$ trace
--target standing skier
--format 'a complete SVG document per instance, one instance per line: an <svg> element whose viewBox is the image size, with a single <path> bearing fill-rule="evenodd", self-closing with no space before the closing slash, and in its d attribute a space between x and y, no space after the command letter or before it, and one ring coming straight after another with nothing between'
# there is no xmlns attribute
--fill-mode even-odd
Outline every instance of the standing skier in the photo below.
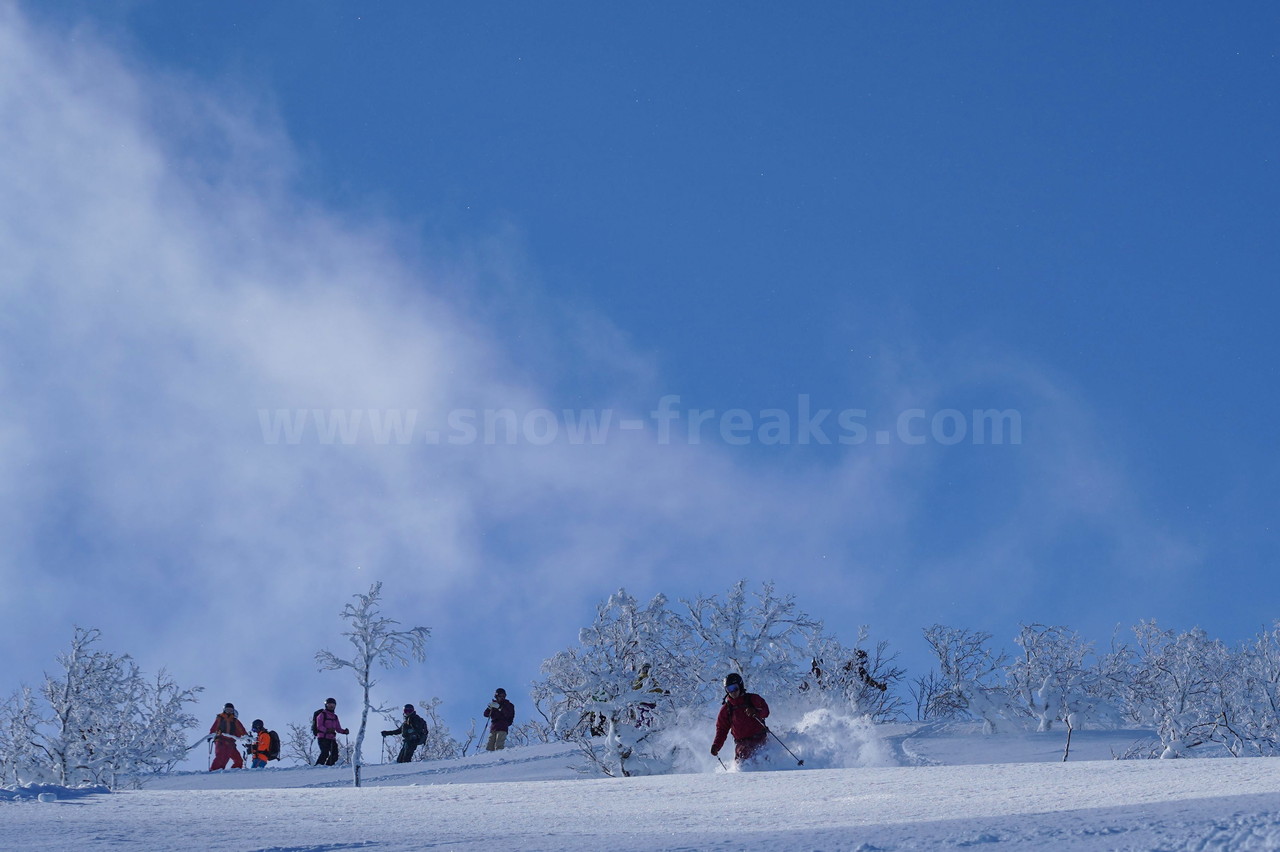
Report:
<svg viewBox="0 0 1280 852"><path fill-rule="evenodd" d="M254 740L250 747L251 767L255 769L266 767L270 758L270 734L265 728L264 722L259 719L255 719L250 727Z"/></svg>
<svg viewBox="0 0 1280 852"><path fill-rule="evenodd" d="M216 771L224 769L230 760L233 768L243 768L243 762L237 747L237 739L247 736L244 726L238 719L236 710L233 704L227 702L224 706L223 712L217 715L210 729L210 734L214 735L215 757L209 771Z"/></svg>
<svg viewBox="0 0 1280 852"><path fill-rule="evenodd" d="M406 704L403 711L405 716L404 721L400 727L393 730L380 732L382 737L397 735L402 735L402 745L396 760L397 763L407 763L411 761L418 746L426 742L429 732L425 720L417 714L413 704Z"/></svg>
<svg viewBox="0 0 1280 852"><path fill-rule="evenodd" d="M315 765L335 765L338 759L339 751L336 741L336 735L340 733L345 735L349 733L348 729L342 727L335 710L337 701L333 698L327 698L324 707L313 714L313 731L320 748L320 755Z"/></svg>
<svg viewBox="0 0 1280 852"><path fill-rule="evenodd" d="M510 726L514 723L515 711L514 705L507 699L505 689L499 687L495 692L493 700L485 709L483 715L490 720L490 733L486 747L486 751L502 750L505 746L505 742Z"/></svg>
<svg viewBox="0 0 1280 852"><path fill-rule="evenodd" d="M768 730L763 721L769 714L769 707L761 695L746 692L742 676L737 673L731 673L724 678L725 696L716 722L716 733L711 750L712 756L717 756L730 731L735 741L735 760L740 763L750 759L766 742Z"/></svg>

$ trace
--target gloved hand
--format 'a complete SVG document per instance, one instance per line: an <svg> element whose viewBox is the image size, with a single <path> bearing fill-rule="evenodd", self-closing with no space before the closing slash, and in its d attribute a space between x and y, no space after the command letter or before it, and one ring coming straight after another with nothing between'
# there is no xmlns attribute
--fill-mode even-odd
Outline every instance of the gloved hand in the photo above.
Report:
<svg viewBox="0 0 1280 852"><path fill-rule="evenodd" d="M393 733L390 731L381 731L381 736L384 737L390 736Z"/></svg>
<svg viewBox="0 0 1280 852"><path fill-rule="evenodd" d="M712 756L718 756L720 750L719 747L712 747L710 751Z"/></svg>
<svg viewBox="0 0 1280 852"><path fill-rule="evenodd" d="M344 735L348 735L349 734L349 730L347 729L341 729L338 731Z"/></svg>
<svg viewBox="0 0 1280 852"><path fill-rule="evenodd" d="M500 704L496 701L492 701L488 706L488 709L495 710L500 708Z"/></svg>

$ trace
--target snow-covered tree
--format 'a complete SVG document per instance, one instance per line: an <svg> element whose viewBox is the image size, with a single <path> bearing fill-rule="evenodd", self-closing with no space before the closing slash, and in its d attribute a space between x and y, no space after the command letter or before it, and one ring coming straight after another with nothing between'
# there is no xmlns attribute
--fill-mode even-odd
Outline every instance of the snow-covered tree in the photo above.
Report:
<svg viewBox="0 0 1280 852"><path fill-rule="evenodd" d="M1231 714L1226 698L1231 694L1232 654L1221 641L1211 639L1200 627L1182 633L1161 629L1154 621L1143 622L1134 628L1136 639L1135 655L1127 702L1130 713L1137 722L1154 725L1163 747L1162 758L1180 757L1188 750L1214 740L1215 728Z"/></svg>
<svg viewBox="0 0 1280 852"><path fill-rule="evenodd" d="M318 756L316 748L315 737L310 726L292 722L287 725L286 733L282 743L282 755L301 765L313 766Z"/></svg>
<svg viewBox="0 0 1280 852"><path fill-rule="evenodd" d="M1258 634L1252 643L1243 648L1238 658L1239 668L1233 700L1235 718L1227 722L1218 737L1233 755L1271 756L1280 754L1280 620Z"/></svg>
<svg viewBox="0 0 1280 852"><path fill-rule="evenodd" d="M415 759L421 761L452 759L462 756L462 746L452 735L450 729L441 716L439 709L443 699L434 696L430 701L420 701L417 706L428 727L428 739L416 752ZM390 728L399 727L403 722L405 716L401 715L399 719L387 716ZM399 746L394 748L398 755Z"/></svg>
<svg viewBox="0 0 1280 852"><path fill-rule="evenodd" d="M768 582L752 594L741 580L724 595L682 601L683 611L673 611L662 594L643 605L622 589L598 607L594 623L580 632L579 643L543 662L543 678L531 685L535 708L555 736L578 743L584 754L605 774L618 775L668 771L687 752L678 729L706 728L723 696L722 683L727 672L742 673L749 689L767 695L777 720L794 704L795 716L821 705L886 718L898 715L900 702L890 690L904 673L894 665L885 643L871 644L865 630L859 633L859 647L849 648L824 633L822 623L800 610L793 596L782 596Z"/></svg>
<svg viewBox="0 0 1280 852"><path fill-rule="evenodd" d="M510 728L506 742L508 746L523 746L535 744L545 744L555 740L555 731L550 725L538 719L529 719Z"/></svg>
<svg viewBox="0 0 1280 852"><path fill-rule="evenodd" d="M936 670L931 670L926 673L912 678L908 688L917 721L935 722L946 721L965 715L964 709L960 706L951 683Z"/></svg>
<svg viewBox="0 0 1280 852"><path fill-rule="evenodd" d="M750 690L763 693L793 694L810 670L813 649L822 645L823 624L799 609L793 595L779 596L773 583L764 583L760 591L748 596L745 580L740 580L723 596L703 596L684 602L688 610L689 630L697 644L693 657L699 664L698 680L711 687L712 695L719 695L722 678L730 671L741 673Z"/></svg>
<svg viewBox="0 0 1280 852"><path fill-rule="evenodd" d="M1014 641L1022 651L1007 668L1007 678L1010 691L1018 709L1037 719L1037 731L1048 732L1056 721L1065 720L1069 698L1082 692L1086 671L1086 659L1092 652L1092 645L1082 640L1076 632L1061 626L1036 624L1022 625Z"/></svg>
<svg viewBox="0 0 1280 852"><path fill-rule="evenodd" d="M997 681L1008 659L1007 655L987 646L993 635L982 631L973 631L936 624L924 629L924 638L938 659L940 676L947 684L947 689L936 697L939 712L944 718L966 713L982 720L987 733L995 733L999 721L1011 713L1007 694Z"/></svg>
<svg viewBox="0 0 1280 852"><path fill-rule="evenodd" d="M889 721L905 717L904 703L896 690L906 671L895 664L896 654L890 653L888 642L882 640L871 645L868 626L861 626L856 647L848 648L834 637L823 634L816 636L811 650L810 671L798 687L802 693L846 706L877 721ZM872 650L863 650L868 645Z"/></svg>
<svg viewBox="0 0 1280 852"><path fill-rule="evenodd" d="M99 648L100 630L75 628L70 649L56 658L62 671L46 675L38 695L23 687L2 706L0 721L0 763L6 777L47 780L66 785L96 783L118 788L124 782L170 769L187 753L183 732L197 722L185 709L202 689L180 687L162 670L151 682L128 655L119 655Z"/></svg>
<svg viewBox="0 0 1280 852"><path fill-rule="evenodd" d="M343 633L352 646L353 652L349 658L340 657L325 649L316 653L316 660L321 670L350 669L362 691L362 711L352 758L354 786L361 786L362 745L370 712L386 713L389 708L372 706L371 689L377 682L374 676L376 668L390 668L398 664L407 667L411 661L425 662L425 645L430 633L430 628L420 626L397 631L400 622L386 617L381 612L382 582L374 582L367 593L353 595L355 602L346 604L339 616L349 625Z"/></svg>
<svg viewBox="0 0 1280 852"><path fill-rule="evenodd" d="M0 706L0 786L15 785L30 780L35 768L47 758L47 753L41 749L39 732L45 721L37 705L35 695L31 688L23 686L16 690Z"/></svg>
<svg viewBox="0 0 1280 852"><path fill-rule="evenodd" d="M643 606L622 588L598 607L595 622L580 632L579 646L562 651L543 663L544 679L533 688L535 707L550 722L559 737L578 743L585 756L608 775L629 775L657 757L651 750L669 715L669 708L685 704L700 686L689 670L687 628L677 614L668 610L665 596L659 595Z"/></svg>

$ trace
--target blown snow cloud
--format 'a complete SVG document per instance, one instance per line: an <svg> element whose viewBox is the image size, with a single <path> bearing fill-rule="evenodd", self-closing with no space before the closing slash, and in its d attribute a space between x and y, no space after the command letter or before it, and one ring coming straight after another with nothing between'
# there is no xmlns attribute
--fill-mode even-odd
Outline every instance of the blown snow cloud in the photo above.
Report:
<svg viewBox="0 0 1280 852"><path fill-rule="evenodd" d="M0 140L0 325L0 438L3 442L4 646L58 647L72 622L100 624L111 641L137 652L159 637L167 661L190 679L232 689L253 680L238 670L252 648L285 649L277 673L285 682L333 632L332 612L372 578L384 579L402 607L428 623L464 627L502 612L507 637L540 635L545 623L528 602L580 605L620 582L645 582L655 567L711 545L739 564L751 554L751 528L778 514L798 520L809 512L779 509L788 490L797 498L807 485L754 479L720 456L636 440L599 447L477 447L465 450L379 444L282 446L264 440L258 412L266 410L534 408L548 404L542 384L505 344L500 323L485 324L482 298L467 299L490 269L509 266L491 238L476 251L491 258L433 270L410 261L395 223L351 218L308 199L293 186L294 155L268 114L195 83L142 71L91 31L57 32L34 26L12 5L0 10L0 113L7 131ZM573 321L581 359L627 371L618 382L632 382L641 358L622 349L609 325L577 312ZM535 339L548 317L524 317ZM776 558L787 549L754 536Z"/></svg>
<svg viewBox="0 0 1280 852"><path fill-rule="evenodd" d="M892 596L882 575L910 551L904 519L919 515L936 455L910 447L872 447L834 459L774 464L722 446L661 445L645 430L600 444L432 446L424 442L291 443L264 440L260 411L415 410L426 420L460 409L557 410L555 369L589 362L617 392L588 402L642 415L664 392L655 366L605 320L521 290L519 251L501 233L480 235L457 259L432 265L396 222L336 211L298 189L296 157L272 112L242 95L139 67L100 33L33 25L16 6L0 5L0 416L1 654L38 650L16 673L29 681L77 623L101 627L110 644L215 689L214 703L251 690L282 711L298 690L318 691L310 654L333 640L337 610L351 593L384 579L393 615L434 626L441 647L468 649L432 672L442 692L478 678L525 681L538 661L571 641L590 604L622 585L676 594L725 588L737 576L779 579L800 594L823 595L831 615L864 620ZM487 305L496 290L520 304L521 340ZM476 661L518 646L504 667L476 670ZM888 402L905 393L897 378L875 392ZM1089 495L1054 513L1066 523ZM1055 455L1021 445L1018 460ZM270 658L250 670L243 664L265 648ZM500 640L476 625L502 623ZM1123 517L1106 534L1120 539Z"/></svg>

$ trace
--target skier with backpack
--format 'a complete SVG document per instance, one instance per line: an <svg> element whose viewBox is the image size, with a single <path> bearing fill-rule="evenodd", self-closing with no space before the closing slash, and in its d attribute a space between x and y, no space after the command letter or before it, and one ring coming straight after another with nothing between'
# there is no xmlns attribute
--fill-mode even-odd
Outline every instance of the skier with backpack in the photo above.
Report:
<svg viewBox="0 0 1280 852"><path fill-rule="evenodd" d="M314 712L312 728L313 734L316 738L320 748L320 755L316 762L317 766L324 765L331 766L336 764L339 754L339 750L336 741L336 735L340 733L345 735L349 733L348 729L342 727L335 710L337 701L333 698L327 698L324 707Z"/></svg>
<svg viewBox="0 0 1280 852"><path fill-rule="evenodd" d="M490 732L486 746L487 751L503 750L510 727L514 723L515 711L513 703L508 700L505 689L497 688L493 699L483 712L484 717L489 718Z"/></svg>
<svg viewBox="0 0 1280 852"><path fill-rule="evenodd" d="M717 720L715 737L710 752L716 757L731 732L735 743L735 760L739 763L750 760L766 742L769 730L763 721L769 714L769 707L764 698L757 694L747 692L741 675L735 672L726 676L724 680L725 695Z"/></svg>
<svg viewBox="0 0 1280 852"><path fill-rule="evenodd" d="M255 741L248 747L253 769L264 768L270 760L279 760L280 742L277 732L266 730L263 720L255 719L251 726L251 731Z"/></svg>
<svg viewBox="0 0 1280 852"><path fill-rule="evenodd" d="M218 771L224 769L230 760L233 768L243 768L243 761L238 751L237 741L248 735L238 717L234 704L226 703L222 712L216 716L209 732L213 738L215 756L209 771Z"/></svg>
<svg viewBox="0 0 1280 852"><path fill-rule="evenodd" d="M382 737L398 735L402 736L402 745L396 760L397 764L410 762L418 746L426 742L428 735L428 727L424 719L417 714L413 704L406 704L403 709L404 721L398 729L380 732Z"/></svg>

